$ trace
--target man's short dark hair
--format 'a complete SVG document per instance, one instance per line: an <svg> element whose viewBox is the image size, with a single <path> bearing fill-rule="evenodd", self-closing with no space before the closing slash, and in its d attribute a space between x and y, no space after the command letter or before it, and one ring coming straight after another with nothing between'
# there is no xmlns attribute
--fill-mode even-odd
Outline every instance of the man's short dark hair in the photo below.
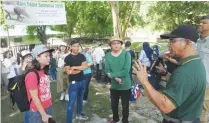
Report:
<svg viewBox="0 0 209 123"><path fill-rule="evenodd" d="M79 43L80 44L78 40L74 39L72 39L70 43L71 47L73 44Z"/></svg>
<svg viewBox="0 0 209 123"><path fill-rule="evenodd" d="M131 42L130 41L126 41L125 43L125 47L130 47L131 46Z"/></svg>
<svg viewBox="0 0 209 123"><path fill-rule="evenodd" d="M29 47L30 52L35 48L35 44L30 44Z"/></svg>
<svg viewBox="0 0 209 123"><path fill-rule="evenodd" d="M208 19L209 19L209 15L206 15L202 17L201 20Z"/></svg>

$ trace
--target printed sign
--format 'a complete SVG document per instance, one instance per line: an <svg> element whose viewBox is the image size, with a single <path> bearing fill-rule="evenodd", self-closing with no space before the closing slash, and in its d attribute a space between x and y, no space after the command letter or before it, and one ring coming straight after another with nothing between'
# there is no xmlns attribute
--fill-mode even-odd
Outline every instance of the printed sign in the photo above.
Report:
<svg viewBox="0 0 209 123"><path fill-rule="evenodd" d="M10 25L57 25L66 24L66 19L65 4L60 2L41 2L23 1L3 1L3 6L4 14L5 24Z"/></svg>

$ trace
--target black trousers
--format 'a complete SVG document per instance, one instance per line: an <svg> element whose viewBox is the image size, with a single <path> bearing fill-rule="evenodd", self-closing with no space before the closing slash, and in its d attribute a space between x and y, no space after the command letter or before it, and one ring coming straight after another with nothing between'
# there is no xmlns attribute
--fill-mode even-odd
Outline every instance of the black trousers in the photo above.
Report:
<svg viewBox="0 0 209 123"><path fill-rule="evenodd" d="M200 123L200 118L198 118L191 123ZM164 119L163 118L163 122L161 123L173 123L175 122L168 121Z"/></svg>
<svg viewBox="0 0 209 123"><path fill-rule="evenodd" d="M123 117L122 119L122 123L128 123L129 111L129 100L131 91L130 89L128 90L120 90L110 89L111 102L111 106L113 114L113 119L116 123L117 122L121 119L119 119L118 108L119 100L121 97L122 105L122 113Z"/></svg>
<svg viewBox="0 0 209 123"><path fill-rule="evenodd" d="M96 64L96 80L99 81L101 80L102 72L99 68L99 64Z"/></svg>

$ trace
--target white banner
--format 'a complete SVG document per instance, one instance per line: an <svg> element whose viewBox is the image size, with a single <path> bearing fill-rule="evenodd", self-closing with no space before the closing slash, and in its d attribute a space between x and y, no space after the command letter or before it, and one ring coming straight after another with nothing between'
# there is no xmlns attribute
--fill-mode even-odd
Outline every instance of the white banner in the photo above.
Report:
<svg viewBox="0 0 209 123"><path fill-rule="evenodd" d="M66 24L66 18L65 5L64 3L56 2L41 2L23 1L3 1L3 6L4 14L5 24L10 25L55 25Z"/></svg>

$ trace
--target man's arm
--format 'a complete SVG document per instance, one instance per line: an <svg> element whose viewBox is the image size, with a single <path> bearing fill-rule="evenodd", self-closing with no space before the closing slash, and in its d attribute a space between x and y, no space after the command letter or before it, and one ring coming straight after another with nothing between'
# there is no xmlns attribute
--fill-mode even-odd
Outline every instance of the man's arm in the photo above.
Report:
<svg viewBox="0 0 209 123"><path fill-rule="evenodd" d="M87 67L88 69L88 65L86 61L85 61L83 62L82 62L81 66L72 66L71 69L73 70L77 70L82 71L86 69Z"/></svg>
<svg viewBox="0 0 209 123"><path fill-rule="evenodd" d="M68 66L66 66L65 65L64 70L68 75L73 75L77 74L81 72L80 70L74 70L70 68L72 67Z"/></svg>
<svg viewBox="0 0 209 123"><path fill-rule="evenodd" d="M163 113L166 114L172 111L176 108L172 102L163 94L155 90L149 82L145 82L147 83L143 85L143 86L145 90L145 92L150 101Z"/></svg>
<svg viewBox="0 0 209 123"><path fill-rule="evenodd" d="M166 114L172 111L176 108L177 105L170 101L172 100L169 99L163 94L154 89L148 80L148 76L147 72L146 65L142 65L139 61L139 63L135 62L136 66L137 67L133 67L133 69L135 72L137 76L137 78L140 82L144 88L145 90L145 92L150 101L163 113Z"/></svg>
<svg viewBox="0 0 209 123"><path fill-rule="evenodd" d="M38 91L36 88L35 90L31 90L28 92L30 92L33 103L35 104L42 117L45 115L47 115L47 114L44 109L38 96Z"/></svg>
<svg viewBox="0 0 209 123"><path fill-rule="evenodd" d="M93 65L93 61L92 63L90 63L89 62L88 67L91 67Z"/></svg>
<svg viewBox="0 0 209 123"><path fill-rule="evenodd" d="M167 55L162 56L165 57L163 58L174 64L178 64L178 61L172 58L167 56Z"/></svg>

